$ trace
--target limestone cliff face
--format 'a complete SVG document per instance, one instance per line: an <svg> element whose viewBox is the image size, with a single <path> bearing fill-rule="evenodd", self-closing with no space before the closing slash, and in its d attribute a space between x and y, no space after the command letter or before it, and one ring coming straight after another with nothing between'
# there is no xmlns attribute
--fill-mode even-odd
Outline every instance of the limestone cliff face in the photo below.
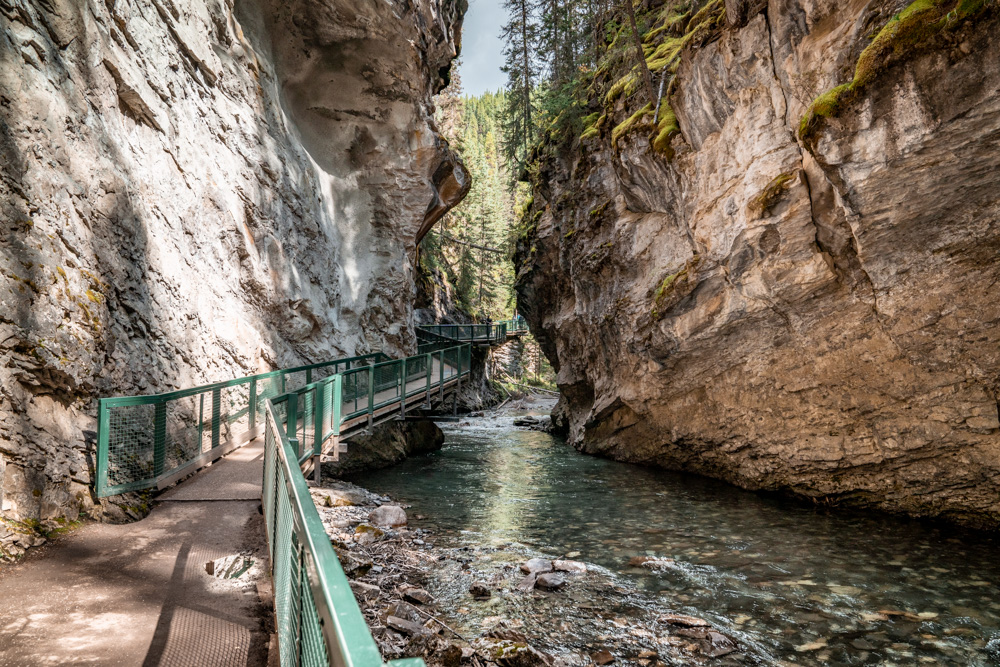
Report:
<svg viewBox="0 0 1000 667"><path fill-rule="evenodd" d="M765 2L727 1L715 30L684 50L669 99L681 130L665 152L652 149L648 133L632 132L613 148L608 129L631 113L620 101L605 129L543 159L533 183L532 226L518 248L520 307L556 369L564 398L556 413L576 447L588 452L714 476L751 489L780 489L832 503L844 502L995 527L1000 519L1000 326L1000 22L996 3L914 2L930 11L916 36L908 35L909 2L806 0L772 0Z"/></svg>
<svg viewBox="0 0 1000 667"><path fill-rule="evenodd" d="M394 354L412 347L413 258L420 235L467 190L467 172L435 131L430 97L444 86L457 46L465 0L0 0L0 497L4 518L47 520L91 508L96 397L162 391L378 348Z"/></svg>

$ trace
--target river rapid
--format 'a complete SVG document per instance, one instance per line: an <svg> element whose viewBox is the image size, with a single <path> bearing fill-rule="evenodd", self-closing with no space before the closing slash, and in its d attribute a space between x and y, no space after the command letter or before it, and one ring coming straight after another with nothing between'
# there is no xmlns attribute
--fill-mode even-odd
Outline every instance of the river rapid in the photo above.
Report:
<svg viewBox="0 0 1000 667"><path fill-rule="evenodd" d="M437 600L444 620L459 633L474 636L499 622L517 628L539 647L568 664L589 662L590 657L606 649L621 663L637 662L656 651L667 664L770 665L1000 665L1000 540L991 535L875 514L825 510L790 499L756 495L719 482L585 456L551 435L513 425L518 415L546 413L547 404L537 403L519 411L496 412L442 426L447 438L443 450L408 460L392 468L348 477L352 482L410 505L411 526L430 530L428 540L454 554L431 573L426 588ZM669 635L657 618L668 613L701 617L735 640L740 650L718 658L684 653L684 639ZM519 564L532 557L569 558L586 562L591 572L553 593L518 593ZM499 592L487 600L473 600L467 591L473 581L485 581Z"/></svg>

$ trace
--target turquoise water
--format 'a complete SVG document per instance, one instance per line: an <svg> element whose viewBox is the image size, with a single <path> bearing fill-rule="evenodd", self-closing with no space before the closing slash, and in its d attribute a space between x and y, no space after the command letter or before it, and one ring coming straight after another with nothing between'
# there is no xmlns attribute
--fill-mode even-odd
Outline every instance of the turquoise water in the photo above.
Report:
<svg viewBox="0 0 1000 667"><path fill-rule="evenodd" d="M717 482L584 456L550 435L513 427L513 416L487 416L446 428L446 443L442 451L409 460L393 468L352 477L351 481L411 505L410 514L429 517L413 524L433 531L426 539L454 551L428 585L456 630L476 634L497 617L512 618L531 639L555 654L574 656L607 647L624 659L644 648L663 649L656 615L667 612L692 614L708 620L740 643L740 652L704 664L865 665L1000 665L1000 541L991 536L880 515L824 511L790 500L759 496ZM527 596L512 591L518 562L535 555L567 556L593 564L593 572L558 594ZM488 577L505 591L487 603L472 603L466 592L469 581ZM654 570L628 565L636 555L672 559ZM686 664L683 652L672 658L660 655L669 664Z"/></svg>

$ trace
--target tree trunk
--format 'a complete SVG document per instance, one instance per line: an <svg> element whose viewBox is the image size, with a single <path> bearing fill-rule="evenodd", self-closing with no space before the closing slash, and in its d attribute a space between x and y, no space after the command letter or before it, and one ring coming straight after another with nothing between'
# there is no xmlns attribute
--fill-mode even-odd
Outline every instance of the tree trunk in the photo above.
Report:
<svg viewBox="0 0 1000 667"><path fill-rule="evenodd" d="M524 159L527 160L532 139L531 135L532 133L530 103L531 86L530 75L530 61L528 49L528 27L527 0L522 0L521 5L521 21L522 41L524 88L524 130L523 134L525 154Z"/></svg>
<svg viewBox="0 0 1000 667"><path fill-rule="evenodd" d="M645 58L641 38L638 31L634 8L633 4L633 0L624 0L628 15L636 52L636 62L641 74L650 104L656 104L656 95L652 81L652 77Z"/></svg>

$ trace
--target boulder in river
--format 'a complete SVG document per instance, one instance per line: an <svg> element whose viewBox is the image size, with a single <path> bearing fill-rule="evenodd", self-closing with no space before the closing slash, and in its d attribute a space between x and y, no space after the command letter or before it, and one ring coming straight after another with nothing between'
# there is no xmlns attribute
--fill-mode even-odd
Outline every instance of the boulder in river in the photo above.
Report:
<svg viewBox="0 0 1000 667"><path fill-rule="evenodd" d="M587 566L583 562L568 560L555 560L552 562L554 571L573 573L587 573Z"/></svg>
<svg viewBox="0 0 1000 667"><path fill-rule="evenodd" d="M407 517L404 509L397 505L382 505L371 512L369 516L369 521L376 526L391 527L405 526L407 523Z"/></svg>
<svg viewBox="0 0 1000 667"><path fill-rule="evenodd" d="M692 628L695 627L710 627L711 624L706 620L691 616L675 614L665 614L658 617L657 621L661 623L667 623L673 625Z"/></svg>
<svg viewBox="0 0 1000 667"><path fill-rule="evenodd" d="M560 574L554 572L538 574L537 576L535 586L542 589L549 590L556 590L563 587L566 583L565 578Z"/></svg>
<svg viewBox="0 0 1000 667"><path fill-rule="evenodd" d="M523 573L528 574L535 574L553 571L553 562L547 559L533 558L521 564L520 568Z"/></svg>
<svg viewBox="0 0 1000 667"><path fill-rule="evenodd" d="M715 658L727 655L737 650L737 645L731 638L711 628L699 627L692 627L678 629L675 634L678 636L690 638L696 640L699 652L708 657Z"/></svg>

